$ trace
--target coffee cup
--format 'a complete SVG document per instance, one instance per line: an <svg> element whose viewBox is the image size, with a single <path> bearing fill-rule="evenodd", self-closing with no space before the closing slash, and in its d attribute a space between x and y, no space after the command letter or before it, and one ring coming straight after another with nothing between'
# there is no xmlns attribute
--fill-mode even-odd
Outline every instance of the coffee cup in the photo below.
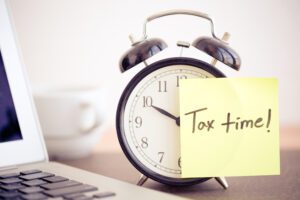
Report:
<svg viewBox="0 0 300 200"><path fill-rule="evenodd" d="M102 128L106 123L107 112L106 91L100 87L82 87L78 88L39 88L34 89L34 98L40 122L50 156L62 158L78 158L88 154L97 143L103 130Z"/></svg>

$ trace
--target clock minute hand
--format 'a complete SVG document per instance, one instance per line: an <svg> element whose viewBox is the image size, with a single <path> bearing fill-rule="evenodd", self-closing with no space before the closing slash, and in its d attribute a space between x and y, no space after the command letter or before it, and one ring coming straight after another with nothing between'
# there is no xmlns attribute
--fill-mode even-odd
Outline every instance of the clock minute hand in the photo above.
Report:
<svg viewBox="0 0 300 200"><path fill-rule="evenodd" d="M153 104L152 106L153 108L162 114L171 118L172 120L173 118L178 126L180 125L180 118L175 116L163 109L155 106Z"/></svg>

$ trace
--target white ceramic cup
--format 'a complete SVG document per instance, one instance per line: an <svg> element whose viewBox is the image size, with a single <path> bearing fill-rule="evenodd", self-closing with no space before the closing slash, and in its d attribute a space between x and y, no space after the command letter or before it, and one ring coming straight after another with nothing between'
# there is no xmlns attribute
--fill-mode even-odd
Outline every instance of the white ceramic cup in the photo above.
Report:
<svg viewBox="0 0 300 200"><path fill-rule="evenodd" d="M44 88L34 89L34 98L42 129L50 156L66 159L67 158L75 158L82 157L90 152L98 141L102 130L99 128L105 124L107 113L106 91L102 88L94 87L88 87L84 88L69 88L65 89L51 88Z"/></svg>
<svg viewBox="0 0 300 200"><path fill-rule="evenodd" d="M40 121L45 138L65 138L77 136L83 134L87 134L100 125L104 114L105 103L103 98L103 92L97 88L82 88L62 89L46 88L48 89L37 90L34 95Z"/></svg>

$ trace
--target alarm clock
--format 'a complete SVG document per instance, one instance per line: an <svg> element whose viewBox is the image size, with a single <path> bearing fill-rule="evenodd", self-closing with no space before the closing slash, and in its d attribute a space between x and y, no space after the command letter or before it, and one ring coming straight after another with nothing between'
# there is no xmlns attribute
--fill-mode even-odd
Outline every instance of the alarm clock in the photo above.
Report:
<svg viewBox="0 0 300 200"><path fill-rule="evenodd" d="M178 186L197 184L208 180L211 177L203 178L181 178L180 132L179 99L180 79L199 78L213 78L226 77L223 73L214 66L214 62L217 60L234 69L239 70L241 64L241 60L238 54L224 41L216 36L214 32L214 24L212 18L205 14L200 12L188 10L172 10L155 14L147 18L144 24L143 31L143 37L138 40L131 38L132 42L132 47L124 55L120 61L120 69L122 73L141 63L147 65L133 77L128 84L122 94L118 106L116 116L116 128L119 142L123 151L128 159L136 169L142 173L137 185L141 185L149 178L164 184ZM177 56L156 61L149 65L146 60L167 48L167 44L161 39L155 38L148 38L147 33L147 23L151 21L165 16L178 14L190 15L202 18L210 21L212 37L200 37L191 43L185 42L177 42L178 48L195 48L209 55L215 60L211 64L196 58ZM229 187L224 177L214 177L225 188Z"/></svg>

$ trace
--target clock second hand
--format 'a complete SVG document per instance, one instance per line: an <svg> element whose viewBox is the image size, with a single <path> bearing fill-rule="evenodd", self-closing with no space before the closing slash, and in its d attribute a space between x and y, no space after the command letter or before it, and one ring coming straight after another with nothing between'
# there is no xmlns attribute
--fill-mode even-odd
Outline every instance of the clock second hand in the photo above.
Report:
<svg viewBox="0 0 300 200"><path fill-rule="evenodd" d="M173 115L165 110L156 106L152 105L153 108L162 114L164 114L166 116L171 117L169 118L174 119L178 127L179 125L180 127L180 117L177 117Z"/></svg>

